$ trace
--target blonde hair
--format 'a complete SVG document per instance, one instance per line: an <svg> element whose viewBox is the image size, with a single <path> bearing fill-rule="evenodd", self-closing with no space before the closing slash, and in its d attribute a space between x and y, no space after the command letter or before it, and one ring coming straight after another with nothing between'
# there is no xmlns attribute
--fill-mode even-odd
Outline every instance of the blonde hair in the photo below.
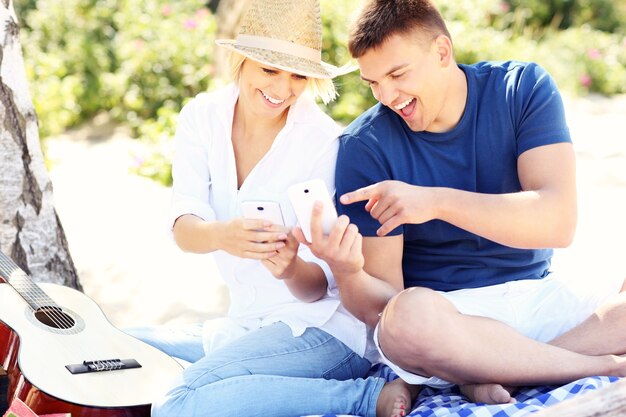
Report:
<svg viewBox="0 0 626 417"><path fill-rule="evenodd" d="M324 79L311 77L307 77L307 85L306 89L315 97L319 97L325 105L332 101L337 97L337 92L332 79ZM243 63L246 59L250 59L241 54L230 51L229 64L231 80L237 83L240 79L241 75L241 70Z"/></svg>

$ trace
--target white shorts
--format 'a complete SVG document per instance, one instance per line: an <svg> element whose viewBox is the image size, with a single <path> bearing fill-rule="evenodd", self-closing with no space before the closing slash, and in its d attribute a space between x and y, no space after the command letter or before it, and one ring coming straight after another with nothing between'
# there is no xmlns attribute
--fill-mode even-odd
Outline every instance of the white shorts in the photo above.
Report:
<svg viewBox="0 0 626 417"><path fill-rule="evenodd" d="M492 318L512 327L525 336L544 343L551 340L573 328L590 316L597 308L619 292L622 283L616 281L608 285L596 286L578 286L570 284L557 274L551 274L543 279L514 281L493 286L444 292L438 292L451 302L461 314ZM426 377L406 371L387 359L378 344L378 325L374 332L374 341L381 357L381 361L387 365L401 378L409 384L426 385L437 388L449 387L453 384L435 377Z"/></svg>

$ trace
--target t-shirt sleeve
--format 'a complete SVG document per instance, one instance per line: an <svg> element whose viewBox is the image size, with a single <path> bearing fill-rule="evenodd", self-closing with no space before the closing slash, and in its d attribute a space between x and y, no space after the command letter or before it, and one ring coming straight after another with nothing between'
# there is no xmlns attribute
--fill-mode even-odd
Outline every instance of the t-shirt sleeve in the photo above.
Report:
<svg viewBox="0 0 626 417"><path fill-rule="evenodd" d="M570 133L566 123L563 101L554 80L543 68L536 64L530 64L524 68L517 80L514 119L517 135L517 156L529 150L541 146L559 143L571 143Z"/></svg>
<svg viewBox="0 0 626 417"><path fill-rule="evenodd" d="M355 136L345 135L340 138L340 143L337 161L335 182L336 188L336 207L339 215L345 214L349 217L351 222L358 226L360 233L364 236L376 236L376 231L382 225L365 210L365 202L360 202L344 205L340 203L339 198L343 194L386 180L392 179L391 171L383 156L364 143L365 139ZM399 226L387 235L397 235L403 233L403 227Z"/></svg>
<svg viewBox="0 0 626 417"><path fill-rule="evenodd" d="M171 231L177 218L185 214L193 214L207 221L216 220L216 214L210 204L211 178L208 163L208 150L209 138L202 137L209 134L207 129L201 129L198 125L199 120L196 114L199 110L193 100L184 107L179 116L177 129L174 140L175 144L175 151L172 169L173 180L172 195L168 221L168 225Z"/></svg>

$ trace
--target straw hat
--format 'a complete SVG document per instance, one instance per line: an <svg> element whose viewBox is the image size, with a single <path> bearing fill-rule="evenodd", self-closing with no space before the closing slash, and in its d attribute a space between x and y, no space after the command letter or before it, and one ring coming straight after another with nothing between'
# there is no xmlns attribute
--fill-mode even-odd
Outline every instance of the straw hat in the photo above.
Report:
<svg viewBox="0 0 626 417"><path fill-rule="evenodd" d="M253 0L243 19L242 25L236 40L216 39L217 44L240 54L246 57L282 70L310 77L326 79L349 72L355 68L339 68L321 61L322 32L319 0Z"/></svg>

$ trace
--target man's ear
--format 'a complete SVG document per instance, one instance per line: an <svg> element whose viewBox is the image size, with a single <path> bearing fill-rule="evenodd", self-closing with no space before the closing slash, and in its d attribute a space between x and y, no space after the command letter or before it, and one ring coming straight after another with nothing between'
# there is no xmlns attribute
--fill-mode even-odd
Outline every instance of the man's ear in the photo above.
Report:
<svg viewBox="0 0 626 417"><path fill-rule="evenodd" d="M438 35L434 42L435 47L437 52L439 56L439 62L442 67L448 67L453 61L453 47L451 39L447 36L442 34L443 35Z"/></svg>

